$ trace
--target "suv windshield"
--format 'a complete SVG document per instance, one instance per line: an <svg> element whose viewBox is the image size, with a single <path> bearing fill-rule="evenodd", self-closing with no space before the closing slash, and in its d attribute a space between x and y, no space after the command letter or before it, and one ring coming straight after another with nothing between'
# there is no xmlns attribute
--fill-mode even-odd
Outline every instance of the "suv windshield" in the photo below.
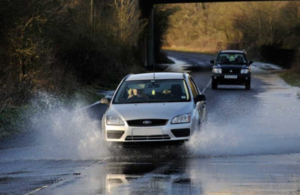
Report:
<svg viewBox="0 0 300 195"><path fill-rule="evenodd" d="M247 63L247 59L245 54L243 53L220 53L217 58L217 59L216 63L219 64L227 64L238 65L245 64Z"/></svg>
<svg viewBox="0 0 300 195"><path fill-rule="evenodd" d="M167 102L181 102L190 101L190 96L188 88L186 83L182 78L177 80L151 80L131 81L127 81L123 82L116 94L113 101L114 104L131 103L136 103Z"/></svg>

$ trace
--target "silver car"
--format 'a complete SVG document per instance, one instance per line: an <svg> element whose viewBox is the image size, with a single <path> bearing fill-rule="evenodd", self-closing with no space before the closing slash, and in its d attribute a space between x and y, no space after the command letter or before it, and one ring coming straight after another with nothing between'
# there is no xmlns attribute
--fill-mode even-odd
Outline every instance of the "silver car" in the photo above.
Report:
<svg viewBox="0 0 300 195"><path fill-rule="evenodd" d="M102 97L101 103L107 103L109 106L102 119L102 126L106 136L106 140L111 143L116 142L120 143L151 142L180 143L189 140L194 131L199 130L201 124L205 118L205 103L206 97L200 93L198 88L190 75L186 73L148 73L144 74L127 75L121 82L111 100Z"/></svg>

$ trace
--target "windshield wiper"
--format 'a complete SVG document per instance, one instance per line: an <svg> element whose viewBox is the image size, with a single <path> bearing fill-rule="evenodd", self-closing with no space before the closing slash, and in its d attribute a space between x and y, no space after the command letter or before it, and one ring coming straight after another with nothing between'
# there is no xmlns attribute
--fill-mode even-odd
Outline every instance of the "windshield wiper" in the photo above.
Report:
<svg viewBox="0 0 300 195"><path fill-rule="evenodd" d="M149 103L145 101L131 101L129 102L122 102L125 103Z"/></svg>
<svg viewBox="0 0 300 195"><path fill-rule="evenodd" d="M184 101L180 99L176 99L174 100L168 100L164 102L182 102Z"/></svg>
<svg viewBox="0 0 300 195"><path fill-rule="evenodd" d="M173 102L184 102L189 100L173 99L175 100L159 100L143 101L136 101L120 102L120 104L130 104L145 103L158 103Z"/></svg>

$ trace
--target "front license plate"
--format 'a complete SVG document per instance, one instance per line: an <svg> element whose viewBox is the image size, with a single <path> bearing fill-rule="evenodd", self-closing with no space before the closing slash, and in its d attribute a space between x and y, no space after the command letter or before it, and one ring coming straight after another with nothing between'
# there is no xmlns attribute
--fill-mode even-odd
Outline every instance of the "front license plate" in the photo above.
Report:
<svg viewBox="0 0 300 195"><path fill-rule="evenodd" d="M161 135L162 133L162 129L158 128L133 128L132 130L132 134L135 135Z"/></svg>
<svg viewBox="0 0 300 195"><path fill-rule="evenodd" d="M224 78L227 79L237 79L237 75L225 75Z"/></svg>

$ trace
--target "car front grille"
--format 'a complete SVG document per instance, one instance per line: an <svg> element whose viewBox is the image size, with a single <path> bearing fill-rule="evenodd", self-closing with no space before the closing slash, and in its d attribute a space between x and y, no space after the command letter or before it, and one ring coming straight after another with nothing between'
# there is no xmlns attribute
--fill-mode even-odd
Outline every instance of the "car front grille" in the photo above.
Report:
<svg viewBox="0 0 300 195"><path fill-rule="evenodd" d="M152 126L163 126L167 124L168 120L164 119L141 119L137 120L128 120L127 122L129 126L141 127Z"/></svg>
<svg viewBox="0 0 300 195"><path fill-rule="evenodd" d="M140 140L138 141L151 140L170 140L170 139L169 135L152 135L150 136L127 136L125 140L128 141L135 141Z"/></svg>

